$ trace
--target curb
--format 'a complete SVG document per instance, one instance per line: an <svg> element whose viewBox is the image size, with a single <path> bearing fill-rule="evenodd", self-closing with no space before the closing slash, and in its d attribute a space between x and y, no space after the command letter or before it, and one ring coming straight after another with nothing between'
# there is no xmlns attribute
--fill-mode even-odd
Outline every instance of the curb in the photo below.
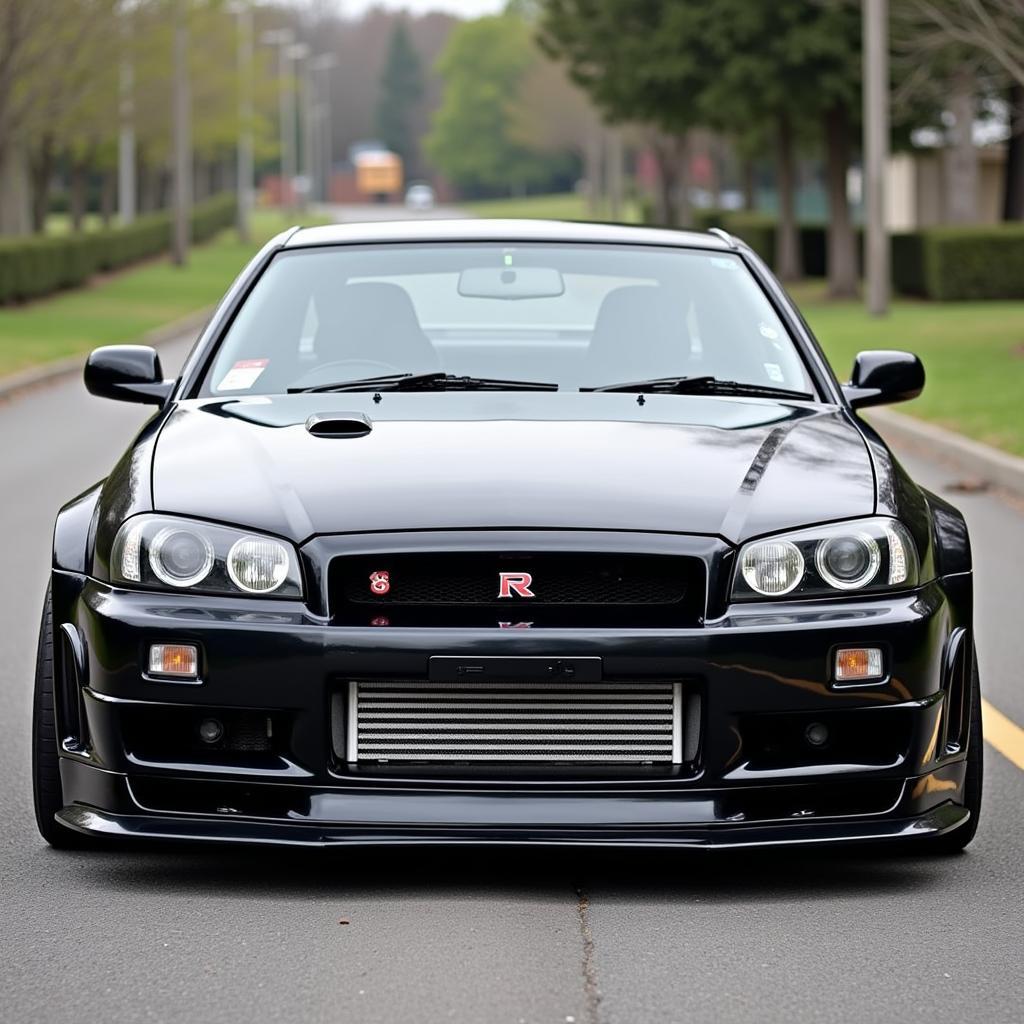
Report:
<svg viewBox="0 0 1024 1024"><path fill-rule="evenodd" d="M1024 459L1001 451L983 443L971 440L945 428L892 411L875 409L865 416L887 440L920 450L925 457L947 464L962 472L1024 497Z"/></svg>
<svg viewBox="0 0 1024 1024"><path fill-rule="evenodd" d="M0 378L0 401L7 400L33 388L54 382L82 371L86 357L86 352L57 360ZM197 333L204 327L213 311L213 307L209 307L146 333L136 343L156 347L189 334Z"/></svg>

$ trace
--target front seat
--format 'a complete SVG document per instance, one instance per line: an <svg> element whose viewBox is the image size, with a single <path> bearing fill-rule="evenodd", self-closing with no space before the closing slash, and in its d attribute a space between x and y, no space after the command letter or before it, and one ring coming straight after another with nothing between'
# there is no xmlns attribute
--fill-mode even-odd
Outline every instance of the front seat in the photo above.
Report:
<svg viewBox="0 0 1024 1024"><path fill-rule="evenodd" d="M316 334L316 351L321 363L356 360L390 364L401 372L430 372L441 370L440 358L420 325L412 302L407 292L397 284L382 282L350 283L329 294L316 296L318 323Z"/></svg>
<svg viewBox="0 0 1024 1024"><path fill-rule="evenodd" d="M643 379L685 375L690 357L690 339L686 321L687 299L660 286L631 285L618 288L608 293L599 310L584 363L583 382L587 387Z"/></svg>

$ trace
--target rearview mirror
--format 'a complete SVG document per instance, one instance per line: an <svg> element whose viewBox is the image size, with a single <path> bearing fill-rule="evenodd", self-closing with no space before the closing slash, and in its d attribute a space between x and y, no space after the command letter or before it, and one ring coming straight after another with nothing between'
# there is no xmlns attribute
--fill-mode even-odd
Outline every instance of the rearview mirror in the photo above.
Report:
<svg viewBox="0 0 1024 1024"><path fill-rule="evenodd" d="M173 391L174 381L164 381L159 355L149 346L117 345L95 349L88 357L84 371L84 380L87 390L94 395L122 401L162 405Z"/></svg>
<svg viewBox="0 0 1024 1024"><path fill-rule="evenodd" d="M464 297L489 298L515 300L559 297L564 293L565 287L561 273L556 268L530 267L476 267L463 270L458 280L458 294Z"/></svg>
<svg viewBox="0 0 1024 1024"><path fill-rule="evenodd" d="M920 395L925 383L925 371L920 359L912 353L892 350L878 350L859 353L855 359L850 382L843 385L843 391L851 406L858 408L908 401Z"/></svg>

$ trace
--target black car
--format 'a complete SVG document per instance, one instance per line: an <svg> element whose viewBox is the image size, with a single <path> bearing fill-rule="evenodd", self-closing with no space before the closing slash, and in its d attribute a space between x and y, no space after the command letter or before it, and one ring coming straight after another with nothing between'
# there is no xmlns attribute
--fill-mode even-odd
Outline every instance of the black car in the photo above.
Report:
<svg viewBox="0 0 1024 1024"><path fill-rule="evenodd" d="M861 353L848 384L838 385L807 325L755 253L727 235L537 222L430 222L293 229L267 244L231 287L175 381L165 380L153 349L105 347L89 356L84 381L93 394L159 407L105 479L60 510L39 645L33 740L37 826L54 846L90 845L107 836L283 844L569 844L704 847L870 840L941 852L963 849L976 830L983 781L979 686L973 645L971 553L962 515L912 481L857 409L917 396L925 380L917 357L897 351Z"/></svg>

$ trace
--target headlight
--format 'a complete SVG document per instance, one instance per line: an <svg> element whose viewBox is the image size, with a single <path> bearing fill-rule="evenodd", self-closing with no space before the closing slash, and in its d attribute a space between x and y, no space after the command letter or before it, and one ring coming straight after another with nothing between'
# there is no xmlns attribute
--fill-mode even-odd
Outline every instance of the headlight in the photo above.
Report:
<svg viewBox="0 0 1024 1024"><path fill-rule="evenodd" d="M839 592L873 591L916 586L919 574L919 555L908 530L895 519L873 518L802 531L748 543L740 549L732 590L733 599L748 600L764 597L835 595Z"/></svg>
<svg viewBox="0 0 1024 1024"><path fill-rule="evenodd" d="M156 588L282 597L302 597L302 589L297 554L292 546L274 538L206 523L173 517L145 514L129 519L121 526L114 541L110 566L111 581Z"/></svg>

